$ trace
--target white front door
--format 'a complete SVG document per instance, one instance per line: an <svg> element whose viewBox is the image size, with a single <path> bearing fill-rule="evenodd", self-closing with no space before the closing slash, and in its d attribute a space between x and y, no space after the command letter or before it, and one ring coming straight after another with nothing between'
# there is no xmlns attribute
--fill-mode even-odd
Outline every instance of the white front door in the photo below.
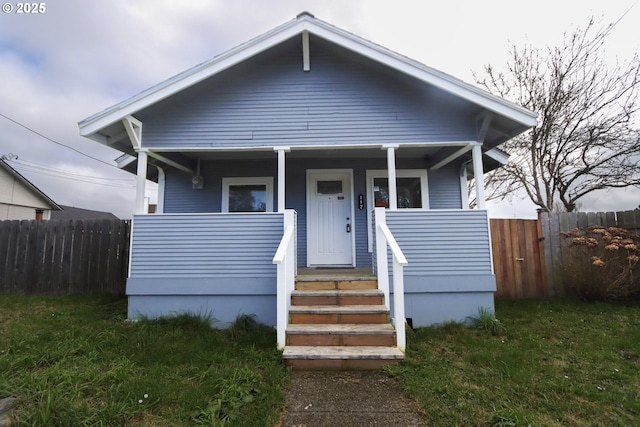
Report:
<svg viewBox="0 0 640 427"><path fill-rule="evenodd" d="M309 170L307 176L307 253L309 266L353 266L354 227L353 214L352 170L329 171Z"/></svg>

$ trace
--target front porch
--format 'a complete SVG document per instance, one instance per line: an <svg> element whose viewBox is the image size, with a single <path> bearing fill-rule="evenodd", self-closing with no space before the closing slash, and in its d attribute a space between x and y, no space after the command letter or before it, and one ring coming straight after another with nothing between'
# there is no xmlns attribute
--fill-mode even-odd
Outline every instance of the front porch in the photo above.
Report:
<svg viewBox="0 0 640 427"><path fill-rule="evenodd" d="M296 282L321 286L312 297L334 297L336 301L357 295L317 294L317 291L338 291L343 284L368 282L367 287L380 294L387 316L387 325L393 319L396 349L404 350L404 318L409 318L414 327L454 320L463 321L481 308L493 309L494 278L492 271L487 212L479 210L425 210L409 209L393 211L377 208L374 213L374 243L370 266L341 269L327 268L307 268L298 264L298 254L306 248L296 245L299 228L295 211L289 210L282 213L229 213L136 215L133 222L130 276L128 280L129 318L144 315L152 317L187 312L212 316L220 327L226 327L240 314L254 314L260 322L277 327L279 348L287 347L287 329L291 324L291 308L296 305ZM340 327L329 335L341 336ZM326 289L329 283L336 289Z"/></svg>

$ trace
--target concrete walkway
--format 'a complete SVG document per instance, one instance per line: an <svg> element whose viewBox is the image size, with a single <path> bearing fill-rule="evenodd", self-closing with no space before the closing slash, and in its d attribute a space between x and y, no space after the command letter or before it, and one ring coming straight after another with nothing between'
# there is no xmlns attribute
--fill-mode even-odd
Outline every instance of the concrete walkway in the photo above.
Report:
<svg viewBox="0 0 640 427"><path fill-rule="evenodd" d="M293 371L284 411L279 427L358 427L381 426L426 427L417 404L405 396L396 380L382 371L325 371L319 372Z"/></svg>

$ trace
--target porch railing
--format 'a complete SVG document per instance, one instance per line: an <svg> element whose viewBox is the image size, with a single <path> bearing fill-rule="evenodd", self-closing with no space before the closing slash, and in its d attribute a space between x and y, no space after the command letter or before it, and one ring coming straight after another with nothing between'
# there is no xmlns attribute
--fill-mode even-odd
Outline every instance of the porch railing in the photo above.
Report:
<svg viewBox="0 0 640 427"><path fill-rule="evenodd" d="M296 226L296 211L287 209L284 213L284 231L283 236L276 252L273 258L273 263L277 265L277 345L279 349L284 349L286 342L286 328L288 323L289 311L291 300L291 296L294 286L297 265L295 244Z"/></svg>
<svg viewBox="0 0 640 427"><path fill-rule="evenodd" d="M393 305L394 311L393 323L396 331L397 343L398 349L404 352L406 348L405 316L404 295L404 266L408 265L408 262L386 223L386 215L385 208L375 208L375 218L376 260L378 279L378 286L384 292L386 302L390 303L389 274L387 251L387 247L391 250L393 261L392 273L393 281L394 303Z"/></svg>

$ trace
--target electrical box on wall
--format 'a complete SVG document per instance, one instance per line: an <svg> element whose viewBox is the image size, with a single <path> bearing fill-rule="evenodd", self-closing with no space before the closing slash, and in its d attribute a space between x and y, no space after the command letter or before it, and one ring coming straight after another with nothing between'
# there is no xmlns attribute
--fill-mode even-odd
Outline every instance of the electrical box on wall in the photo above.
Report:
<svg viewBox="0 0 640 427"><path fill-rule="evenodd" d="M192 179L192 189L197 190L203 189L204 183L203 177L201 176L193 176Z"/></svg>

